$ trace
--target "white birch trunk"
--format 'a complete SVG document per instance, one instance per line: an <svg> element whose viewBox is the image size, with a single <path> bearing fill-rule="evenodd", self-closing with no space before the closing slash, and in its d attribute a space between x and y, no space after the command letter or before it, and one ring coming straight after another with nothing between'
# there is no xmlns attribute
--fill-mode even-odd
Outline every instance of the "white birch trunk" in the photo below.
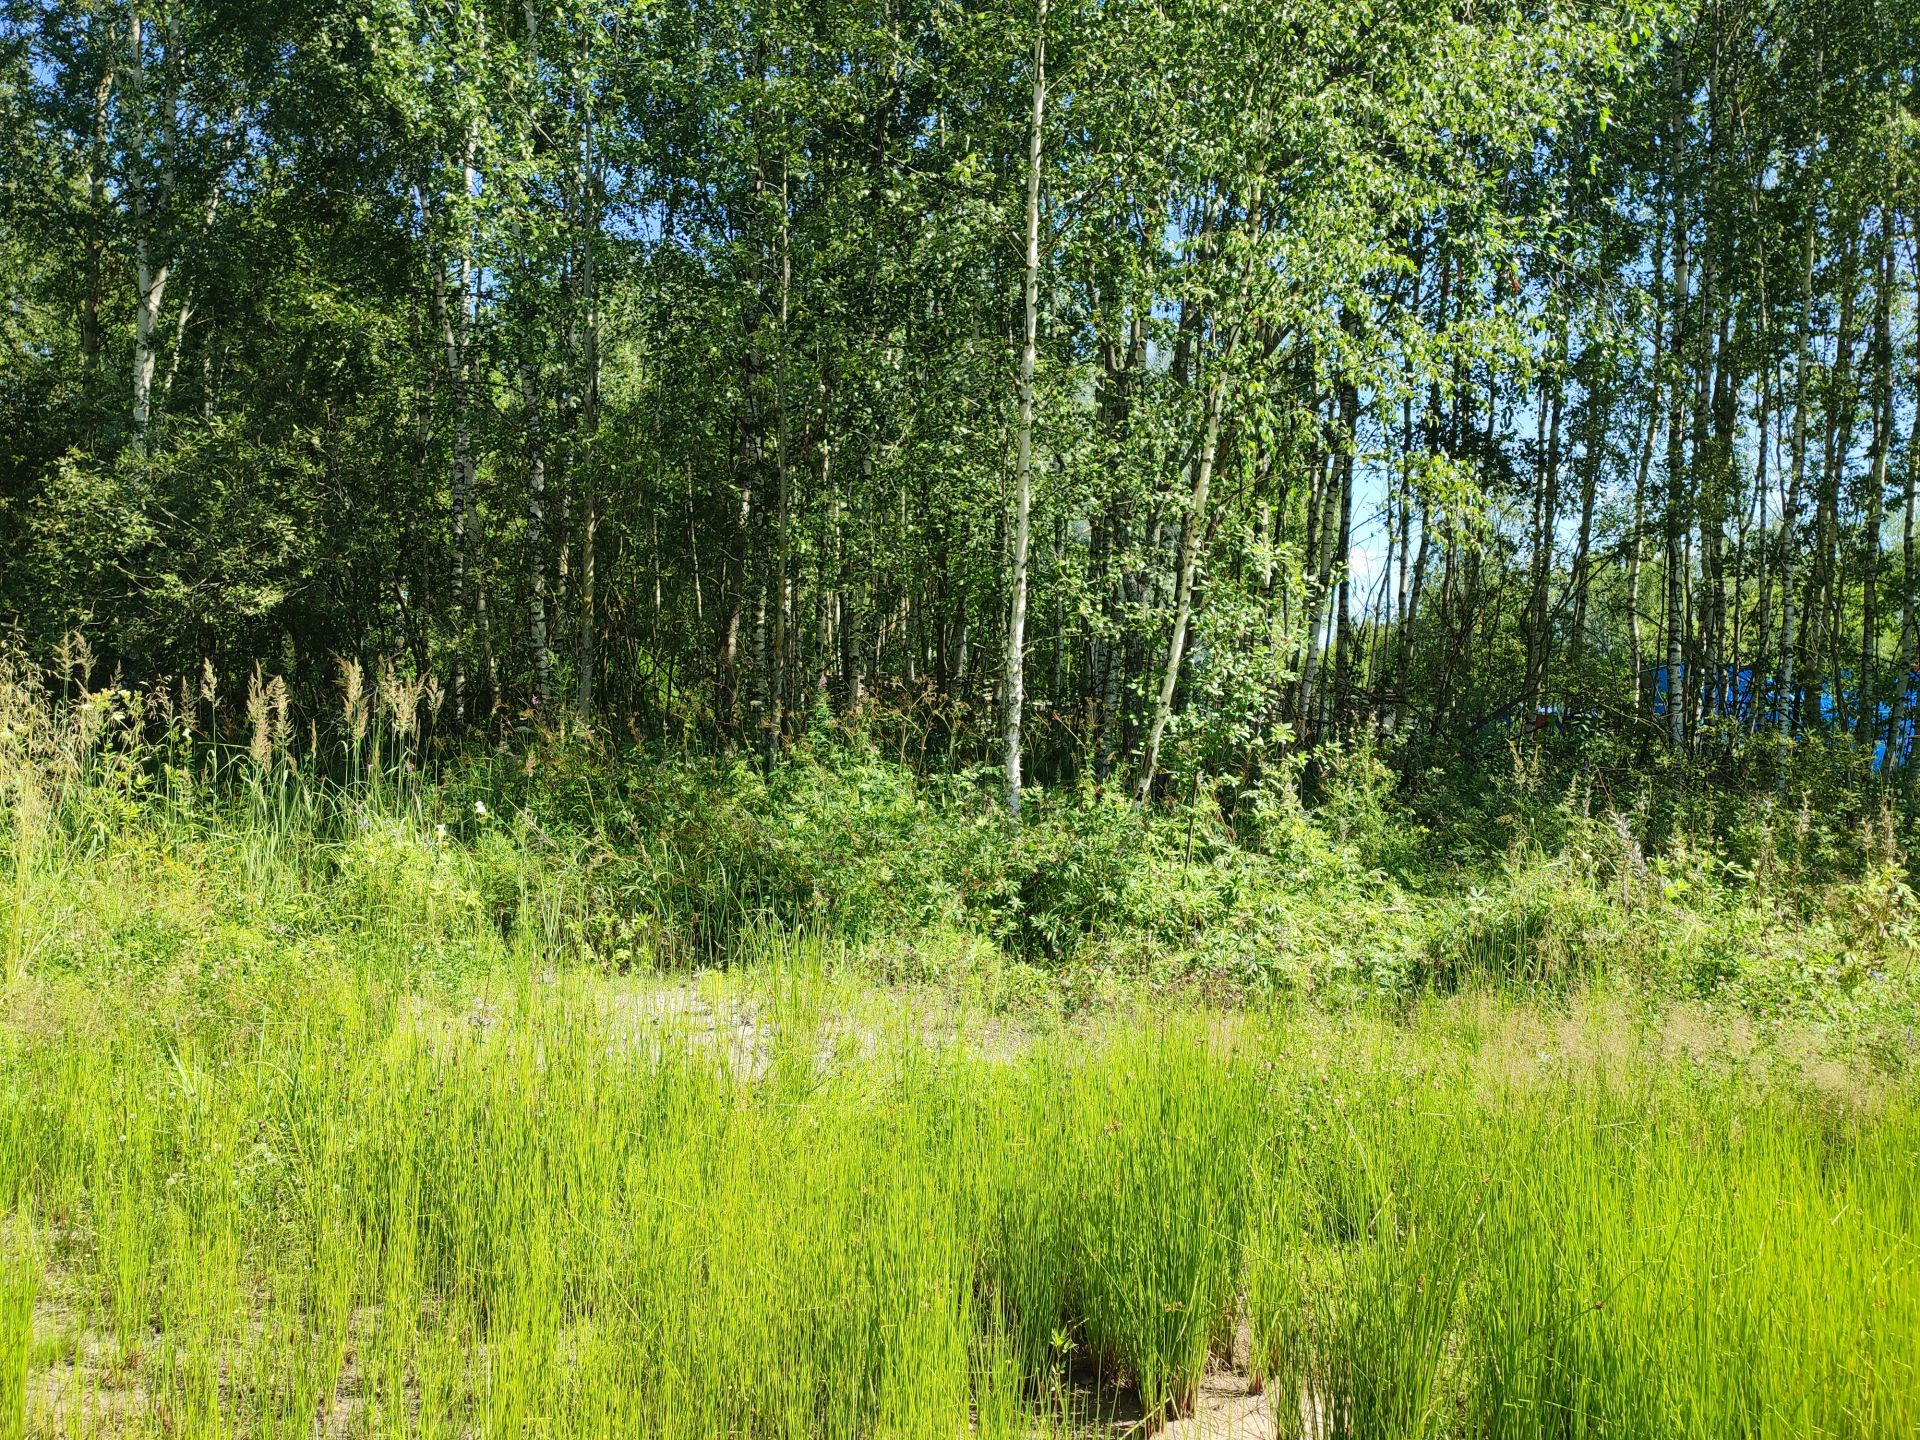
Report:
<svg viewBox="0 0 1920 1440"><path fill-rule="evenodd" d="M151 427L153 393L157 367L156 333L170 273L168 260L156 255L157 243L153 232L155 204L149 202L144 172L148 136L144 108L144 22L136 9L129 22L131 138L132 175L127 177L131 203L136 288L135 325L131 383L132 446L137 457L146 455ZM155 200L164 203L164 192Z"/></svg>
<svg viewBox="0 0 1920 1440"><path fill-rule="evenodd" d="M1025 249L1023 287L1024 324L1019 376L1011 601L1006 662L1005 731L1006 808L1016 819L1020 813L1022 784L1022 731L1024 700L1024 654L1030 537L1034 379L1036 366L1039 257L1039 215L1045 86L1045 32L1048 0L1037 0L1025 217Z"/></svg>

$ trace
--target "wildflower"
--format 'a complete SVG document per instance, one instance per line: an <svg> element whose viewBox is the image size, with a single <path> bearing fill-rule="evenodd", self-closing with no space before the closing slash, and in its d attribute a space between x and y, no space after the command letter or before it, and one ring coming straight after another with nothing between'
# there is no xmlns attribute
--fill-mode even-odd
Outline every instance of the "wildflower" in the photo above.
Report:
<svg viewBox="0 0 1920 1440"><path fill-rule="evenodd" d="M479 818L485 818L488 813L487 808L483 802L475 799L473 808L475 816Z"/></svg>

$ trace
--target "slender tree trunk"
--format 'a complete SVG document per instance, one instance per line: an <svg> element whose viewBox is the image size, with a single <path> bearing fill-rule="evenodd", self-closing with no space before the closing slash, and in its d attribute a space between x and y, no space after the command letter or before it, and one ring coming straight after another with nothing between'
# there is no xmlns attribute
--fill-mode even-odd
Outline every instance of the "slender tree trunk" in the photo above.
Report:
<svg viewBox="0 0 1920 1440"><path fill-rule="evenodd" d="M1651 361L1649 366L1645 416L1635 474L1627 579L1629 660L1632 710L1635 721L1650 711L1649 687L1645 682L1645 653L1643 639L1643 575L1646 534L1646 504L1654 446L1659 426L1665 331L1656 310L1653 328ZM1652 291L1657 305L1665 296L1665 238L1657 231L1652 249L1654 270Z"/></svg>
<svg viewBox="0 0 1920 1440"><path fill-rule="evenodd" d="M1796 569L1800 504L1806 469L1809 367L1813 310L1813 284L1816 253L1816 222L1811 210L1806 218L1801 260L1800 320L1796 343L1794 417L1791 442L1790 470L1781 516L1782 596L1780 689L1776 699L1783 762L1798 718L1795 669L1797 656ZM1783 764L1779 781L1784 788L1787 776Z"/></svg>
<svg viewBox="0 0 1920 1440"><path fill-rule="evenodd" d="M848 704L850 708L859 709L866 702L870 659L868 627L877 600L870 546L857 543L852 549L861 558L859 571L850 587L849 611L845 624ZM871 505L873 492L873 448L876 439L870 436L862 454L860 495L863 505Z"/></svg>
<svg viewBox="0 0 1920 1440"><path fill-rule="evenodd" d="M1298 737L1305 742L1315 738L1322 701L1324 661L1328 646L1326 618L1333 577L1332 560L1336 540L1339 490L1337 456L1315 456L1313 467L1315 482L1310 490L1307 580L1302 606L1302 655L1295 712Z"/></svg>
<svg viewBox="0 0 1920 1440"><path fill-rule="evenodd" d="M1725 639L1725 531L1732 464L1733 389L1727 317L1722 313L1717 332L1702 328L1694 425L1694 502L1700 538L1699 619L1694 667L1700 679L1695 689L1694 714L1701 719L1721 713L1725 702L1725 678L1722 662ZM1711 264L1702 266L1700 315L1711 320L1719 306L1718 269Z"/></svg>
<svg viewBox="0 0 1920 1440"><path fill-rule="evenodd" d="M470 351L472 322L469 309L473 278L472 256L463 236L455 286L449 285L443 260L435 258L435 306L444 344L452 440L449 475L449 542L450 590L454 627L450 688L456 728L464 725L468 717L468 659L473 637L470 589L469 527L473 501L473 462L470 423ZM470 154L465 173L470 194L472 173Z"/></svg>
<svg viewBox="0 0 1920 1440"><path fill-rule="evenodd" d="M792 439L789 393L791 295L791 199L789 161L783 153L779 201L777 334L774 373L775 441L775 545L772 581L772 638L765 673L768 701L762 744L769 757L778 756L784 739L789 688L788 676L793 637L790 452Z"/></svg>
<svg viewBox="0 0 1920 1440"><path fill-rule="evenodd" d="M1585 661L1590 575L1590 549L1599 473L1610 415L1612 390L1604 377L1595 376L1588 391L1585 436L1580 463L1580 516L1572 570L1573 610L1570 637L1572 684L1579 684L1578 669Z"/></svg>
<svg viewBox="0 0 1920 1440"><path fill-rule="evenodd" d="M1686 743L1684 666L1685 660L1686 606L1685 602L1687 518L1684 407L1679 368L1687 353L1691 327L1685 323L1689 301L1688 236L1683 204L1676 204L1672 239L1673 377L1668 397L1665 525L1666 539L1667 685L1666 696L1668 740L1675 753L1683 751Z"/></svg>
<svg viewBox="0 0 1920 1440"><path fill-rule="evenodd" d="M453 434L450 480L450 535L451 589L455 612L454 698L456 723L464 724L467 718L467 661L473 637L470 590L471 586L469 533L474 502L474 466L470 420L470 372L468 354L470 323L466 315L470 285L468 261L462 260L460 291L454 298L449 331L449 393Z"/></svg>
<svg viewBox="0 0 1920 1440"><path fill-rule="evenodd" d="M1871 362L1874 374L1873 428L1864 511L1862 612L1856 736L1864 743L1870 743L1878 724L1876 680L1879 660L1878 576L1881 562L1882 515L1885 509L1888 454L1894 425L1890 305L1893 282L1893 253L1890 216L1883 210L1881 216L1881 254L1878 269Z"/></svg>
<svg viewBox="0 0 1920 1440"><path fill-rule="evenodd" d="M1847 228L1841 271L1841 291L1834 364L1828 378L1825 411L1826 431L1816 515L1817 546L1815 569L1808 600L1808 638L1821 644L1838 729L1851 729L1843 673L1845 649L1840 613L1842 585L1840 542L1840 484L1852 447L1857 400L1853 356L1858 276L1858 224Z"/></svg>
<svg viewBox="0 0 1920 1440"><path fill-rule="evenodd" d="M1533 561L1526 630L1527 655L1523 702L1530 718L1540 705L1550 645L1549 597L1555 548L1555 533L1559 504L1559 483L1561 428L1564 405L1564 380L1557 366L1542 378L1543 433L1536 438L1540 445L1537 498L1538 511L1533 536Z"/></svg>
<svg viewBox="0 0 1920 1440"><path fill-rule="evenodd" d="M1644 684L1643 579L1646 527L1646 500L1654 442L1658 427L1661 399L1657 374L1648 391L1647 411L1636 468L1628 546L1626 587L1631 705L1635 721L1647 711L1647 688ZM1658 357L1656 344L1655 367L1657 373Z"/></svg>
<svg viewBox="0 0 1920 1440"><path fill-rule="evenodd" d="M1416 626L1420 619L1428 569L1433 520L1429 502L1422 495L1418 500L1419 517L1418 522L1419 537L1407 598L1399 624L1403 636L1396 648L1395 698L1394 711L1396 733L1406 724L1410 709L1409 693Z"/></svg>
<svg viewBox="0 0 1920 1440"><path fill-rule="evenodd" d="M85 268L85 283L80 312L79 343L83 366L90 371L99 369L103 344L102 304L104 299L107 222L108 138L109 105L115 79L115 67L111 60L103 60L93 97L93 117L87 175L88 215ZM97 28L106 24L96 13L88 18L89 49L97 45Z"/></svg>
<svg viewBox="0 0 1920 1440"><path fill-rule="evenodd" d="M1754 531L1755 549L1759 552L1756 603L1754 609L1755 636L1752 661L1748 667L1748 735L1757 735L1763 708L1764 681L1770 672L1773 567L1765 544L1768 526L1769 463L1773 441L1774 414L1774 393L1778 379L1777 370L1761 366L1757 372L1757 430L1755 492L1758 515Z"/></svg>
<svg viewBox="0 0 1920 1440"><path fill-rule="evenodd" d="M148 134L146 111L145 23L136 8L129 21L129 108L133 116L131 153L133 174L122 178L129 191L135 271L135 323L131 384L132 447L136 456L145 456L149 444L157 360L156 332L171 270L170 262L161 254L158 230L170 202L172 163L170 149L163 162L161 181L151 195L146 177Z"/></svg>
<svg viewBox="0 0 1920 1440"><path fill-rule="evenodd" d="M547 462L543 387L541 381L541 348L532 241L524 226L516 236L522 259L517 280L527 293L517 298L520 383L527 470L525 559L528 596L528 640L534 674L534 700L542 716L553 704L553 659L550 645L547 585L548 547L546 504ZM527 105L531 107L538 92L538 14L535 0L522 0L525 47L523 81Z"/></svg>
<svg viewBox="0 0 1920 1440"><path fill-rule="evenodd" d="M1203 433L1194 463L1192 488L1182 528L1173 620L1156 700L1145 743L1136 791L1137 802L1144 804L1150 799L1157 772L1160 746L1171 714L1186 644L1196 566L1206 526L1206 512L1222 421L1224 379L1215 379L1205 391Z"/></svg>
<svg viewBox="0 0 1920 1440"><path fill-rule="evenodd" d="M1351 595L1351 521L1354 465L1359 407L1357 388L1350 383L1342 383L1340 394L1343 433L1342 446L1336 464L1338 491L1337 528L1332 558L1338 580L1334 596L1335 612L1333 622L1335 653L1333 703L1336 733L1344 737L1351 709L1352 656Z"/></svg>
<svg viewBox="0 0 1920 1440"><path fill-rule="evenodd" d="M529 593L528 634L534 670L536 697L543 713L553 705L553 663L548 631L545 438L542 420L543 402L534 361L523 361L521 381L527 453L527 577Z"/></svg>
<svg viewBox="0 0 1920 1440"><path fill-rule="evenodd" d="M1004 759L1006 809L1016 819L1020 812L1022 784L1022 727L1025 689L1024 658L1030 530L1034 377L1036 367L1041 169L1045 98L1045 32L1048 0L1038 0L1034 42L1025 213L1025 250L1023 280L1023 336L1019 367L1011 596L1006 662Z"/></svg>
<svg viewBox="0 0 1920 1440"><path fill-rule="evenodd" d="M590 92L581 101L580 144L582 201L578 279L581 309L580 391L577 435L582 453L573 468L580 476L579 599L575 652L576 706L582 718L593 715L597 678L597 532L599 517L597 474L600 368L599 334L600 320L596 263L602 187ZM693 549L696 566L696 608L698 604L698 546Z"/></svg>
<svg viewBox="0 0 1920 1440"><path fill-rule="evenodd" d="M1297 657L1291 713L1297 735L1304 740L1307 728L1307 708L1311 701L1319 635L1311 620L1319 613L1321 560L1325 530L1325 498L1330 486L1329 468L1323 456L1315 454L1309 459L1305 504L1305 539L1301 562L1301 582L1300 628L1296 647Z"/></svg>
<svg viewBox="0 0 1920 1440"><path fill-rule="evenodd" d="M1411 394L1402 401L1401 430L1401 455L1390 542L1395 569L1391 619L1382 638L1391 648L1382 658L1378 684L1390 691L1386 722L1389 733L1398 733L1403 717L1405 680L1401 667L1409 634L1410 578L1413 503L1412 462L1414 435Z"/></svg>
<svg viewBox="0 0 1920 1440"><path fill-rule="evenodd" d="M1917 627L1916 602L1916 491L1920 483L1920 403L1913 410L1904 474L1902 510L1902 560L1900 661L1888 725L1886 763L1889 771L1897 762L1904 767L1905 788L1910 792L1915 768L1910 746L1904 758L1901 754L1903 733L1914 717L1909 696L1920 677L1920 631ZM1917 310L1920 314L1920 215L1914 218L1913 277ZM1915 392L1920 396L1920 351L1916 351Z"/></svg>

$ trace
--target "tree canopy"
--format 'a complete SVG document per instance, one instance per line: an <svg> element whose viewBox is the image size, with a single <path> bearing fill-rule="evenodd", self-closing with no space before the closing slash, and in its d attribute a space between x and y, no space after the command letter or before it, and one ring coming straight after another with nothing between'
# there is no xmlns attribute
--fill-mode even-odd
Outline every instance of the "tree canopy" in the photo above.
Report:
<svg viewBox="0 0 1920 1440"><path fill-rule="evenodd" d="M42 650L81 628L105 666L145 678L267 668L317 690L343 657L391 657L440 686L446 735L570 712L642 739L773 752L824 712L885 715L932 757L1006 761L1010 782L1095 777L1151 794L1175 773L1256 776L1293 749L1372 733L1415 747L1503 729L1579 725L1689 756L1825 729L1903 765L1920 660L1913 577L1920 422L1920 12L1913 0L1616 0L512 0L262 0L0 0L0 619Z"/></svg>

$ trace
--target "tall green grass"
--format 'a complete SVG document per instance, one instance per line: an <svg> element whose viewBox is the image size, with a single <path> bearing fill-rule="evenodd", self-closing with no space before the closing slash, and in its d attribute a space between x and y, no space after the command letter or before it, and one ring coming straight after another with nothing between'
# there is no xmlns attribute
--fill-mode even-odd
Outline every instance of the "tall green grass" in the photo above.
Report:
<svg viewBox="0 0 1920 1440"><path fill-rule="evenodd" d="M273 1017L192 1031L54 984L10 992L0 1070L0 1210L12 1216L0 1282L1 1395L32 1433L395 1434L943 1435L1072 1423L1128 1387L1148 1416L1189 1410L1206 1365L1229 1363L1240 1323L1283 1429L1340 1436L1906 1435L1920 1422L1920 1192L1913 1097L1898 1090L1845 1098L1632 1050L1609 1062L1476 1053L1443 1019L1410 1029L1301 1019L1140 1018L998 1052L861 1021L825 980L794 978L740 993L755 1019L751 1054L728 1053L708 1021L584 979L505 980L468 1008L426 1002L329 969L285 984Z"/></svg>
<svg viewBox="0 0 1920 1440"><path fill-rule="evenodd" d="M729 801L698 856L633 859L607 792L567 829L497 777L428 783L411 760L421 694L386 676L384 729L359 709L337 779L289 747L283 700L257 680L253 738L229 745L111 691L63 712L0 694L4 973L0 980L0 1434L223 1436L1012 1436L1191 1411L1208 1367L1244 1367L1285 1434L1320 1437L1909 1436L1920 1430L1920 1124L1910 1067L1847 1073L1619 1004L1569 1019L1581 965L1526 976L1535 1009L1457 1001L1371 1015L1116 1005L1095 1020L974 1027L953 1002L863 991L860 966L899 935L835 923L835 837L862 905L880 906L890 852L795 787L866 783L859 767L749 789L765 823ZM930 808L894 775L872 803L906 844L947 825L954 872L1012 919L1000 939L1045 954L1086 942L1109 902L1151 908L1132 871L1171 873L1151 825L1101 811L1089 849L1063 818L1018 834ZM1294 815L1286 855L1182 861L1166 934L1231 923L1288 942L1329 867L1343 876L1317 925L1352 930L1377 885ZM1518 853L1513 884L1448 907L1458 984L1614 934L1641 912L1598 896L1618 875L1555 885ZM718 924L745 974L692 986L610 977L606 938ZM767 843L733 909L712 901L755 834ZM1257 886L1310 853L1312 885L1282 893ZM1871 924L1897 949L1899 886ZM901 884L939 889L938 866L921 856Z"/></svg>

